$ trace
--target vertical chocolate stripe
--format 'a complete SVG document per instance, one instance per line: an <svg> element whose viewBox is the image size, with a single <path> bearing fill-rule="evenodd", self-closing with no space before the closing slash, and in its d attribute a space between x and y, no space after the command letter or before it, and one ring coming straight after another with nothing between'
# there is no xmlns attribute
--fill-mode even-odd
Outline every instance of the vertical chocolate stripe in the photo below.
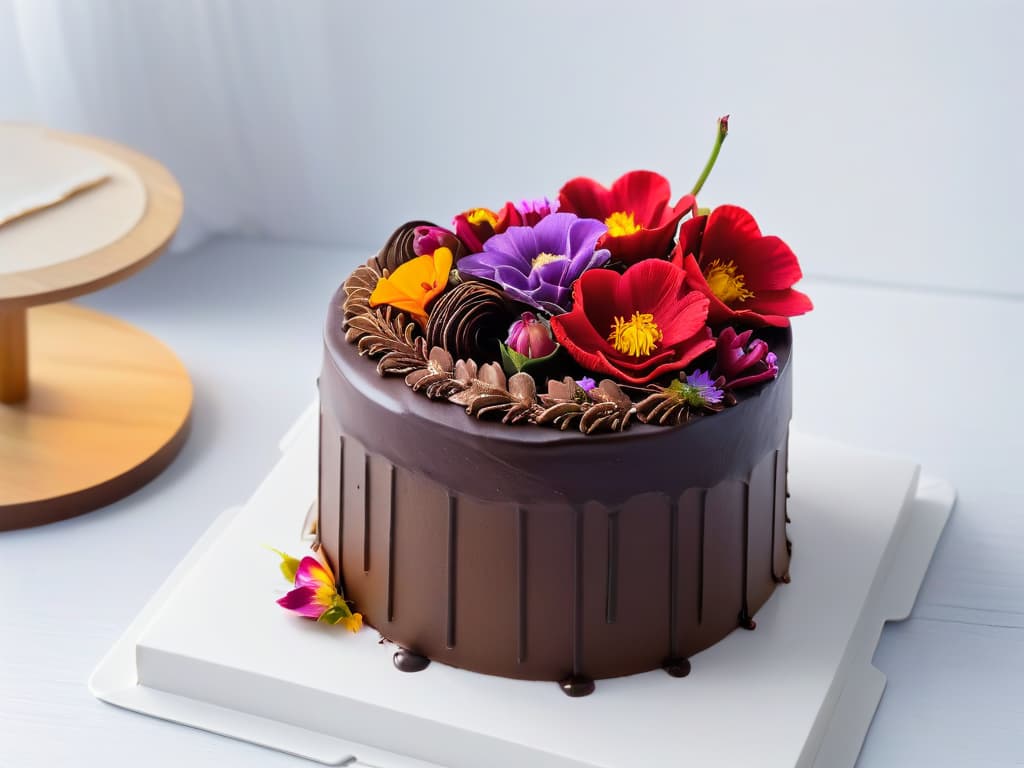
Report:
<svg viewBox="0 0 1024 768"><path fill-rule="evenodd" d="M517 610L517 663L525 663L527 656L527 548L526 514L523 506L516 506L515 533L517 552L516 560L517 566L516 576L517 580L516 592Z"/></svg>
<svg viewBox="0 0 1024 768"><path fill-rule="evenodd" d="M387 621L392 623L394 614L394 567L395 539L395 466L389 462L388 466L389 484L389 513L387 557L388 556L386 583L386 605Z"/></svg>
<svg viewBox="0 0 1024 768"><path fill-rule="evenodd" d="M448 533L447 556L447 602L446 625L446 646L450 649L455 648L455 634L456 576L456 553L457 513L456 498L448 493Z"/></svg>
<svg viewBox="0 0 1024 768"><path fill-rule="evenodd" d="M707 493L707 489L701 489L699 536L698 565L697 567L698 575L698 585L697 624L703 623L703 606L705 571L705 537L706 527Z"/></svg>
<svg viewBox="0 0 1024 768"><path fill-rule="evenodd" d="M369 453L364 450L363 455L363 511L364 515L363 534L363 569L364 573L369 572L370 560L370 530L371 520L370 497L370 463L371 459Z"/></svg>
<svg viewBox="0 0 1024 768"><path fill-rule="evenodd" d="M679 509L678 498L673 496L670 501L669 510L670 522L669 549L669 648L668 658L674 658L679 655L678 646L678 609L677 605L678 595L678 572L679 568L678 559L678 541Z"/></svg>
<svg viewBox="0 0 1024 768"><path fill-rule="evenodd" d="M617 605L619 545L619 510L609 510L607 518L607 561L606 584L606 623L611 624L616 623Z"/></svg>
<svg viewBox="0 0 1024 768"><path fill-rule="evenodd" d="M749 478L744 489L742 513L742 566L741 570L742 578L741 619L741 624L750 624L750 617L748 596L749 560L750 499L752 487Z"/></svg>
<svg viewBox="0 0 1024 768"><path fill-rule="evenodd" d="M788 511L788 500L791 496L789 485L789 474L788 470L789 462L789 429L787 429L786 438L784 444L786 453L785 476L784 484L785 492L784 513L785 511L785 522L790 523L791 522Z"/></svg>
<svg viewBox="0 0 1024 768"><path fill-rule="evenodd" d="M342 581L343 551L343 538L345 519L345 499L344 495L345 485L345 438L343 434L339 434L339 440L338 507L338 515L337 568L339 581Z"/></svg>
<svg viewBox="0 0 1024 768"><path fill-rule="evenodd" d="M572 509L573 519L573 602L571 607L572 621L571 654L572 674L579 677L582 673L583 631L583 542L582 511L580 507L573 505Z"/></svg>
<svg viewBox="0 0 1024 768"><path fill-rule="evenodd" d="M773 499L772 567L773 576L775 581L784 581L788 580L789 564L789 557L786 527L787 508L788 502L786 496L787 470L788 457L787 444L783 442L776 454Z"/></svg>
<svg viewBox="0 0 1024 768"><path fill-rule="evenodd" d="M777 575L775 565L775 554L776 524L778 512L778 495L777 490L778 474L779 452L777 449L773 455L772 480L771 488L772 490L772 520L770 542L771 550L771 563L773 579L776 579Z"/></svg>

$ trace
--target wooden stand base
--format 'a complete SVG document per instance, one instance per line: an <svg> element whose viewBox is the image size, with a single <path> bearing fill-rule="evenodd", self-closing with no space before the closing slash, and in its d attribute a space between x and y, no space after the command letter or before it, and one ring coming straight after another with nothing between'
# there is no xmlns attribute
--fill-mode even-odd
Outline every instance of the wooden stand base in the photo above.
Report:
<svg viewBox="0 0 1024 768"><path fill-rule="evenodd" d="M60 520L104 506L135 491L156 476L172 461L185 441L192 401L192 386L187 371L171 350L150 335L107 315L68 303L36 307L27 311L28 361L24 362L25 317L0 316L0 342L3 386L0 401L0 530L22 528ZM29 372L27 396L18 391L25 367ZM20 366L9 365L16 357Z"/></svg>
<svg viewBox="0 0 1024 768"><path fill-rule="evenodd" d="M27 310L23 308L0 311L0 403L15 403L25 399L28 393L27 324Z"/></svg>

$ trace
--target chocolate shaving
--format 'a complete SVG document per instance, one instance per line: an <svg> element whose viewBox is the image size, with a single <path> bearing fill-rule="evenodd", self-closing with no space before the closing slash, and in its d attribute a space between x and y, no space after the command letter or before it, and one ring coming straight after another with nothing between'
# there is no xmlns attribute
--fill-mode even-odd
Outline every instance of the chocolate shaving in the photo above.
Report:
<svg viewBox="0 0 1024 768"><path fill-rule="evenodd" d="M614 381L606 379L588 393L593 402L583 415L579 427L586 434L604 431L621 431L627 428L635 409L631 400Z"/></svg>
<svg viewBox="0 0 1024 768"><path fill-rule="evenodd" d="M686 423L692 415L690 406L684 401L665 389L651 394L636 405L637 414L640 421L647 424L655 424L665 426L677 426Z"/></svg>
<svg viewBox="0 0 1024 768"><path fill-rule="evenodd" d="M532 377L525 373L516 373L507 381L507 388L504 374L496 364L491 363L480 367L479 378L472 379L466 389L451 396L449 401L465 406L467 413L479 419L500 418L503 423L516 424L529 421L537 408L536 393L536 386Z"/></svg>
<svg viewBox="0 0 1024 768"><path fill-rule="evenodd" d="M424 392L429 399L436 400L444 400L466 388L466 383L454 378L454 363L450 353L436 346L430 350L426 365L408 374L405 379L406 384L414 391Z"/></svg>
<svg viewBox="0 0 1024 768"><path fill-rule="evenodd" d="M478 370L478 366L472 359L464 360L459 359L456 364L454 371L454 378L468 386L469 382L477 377Z"/></svg>
<svg viewBox="0 0 1024 768"><path fill-rule="evenodd" d="M561 381L548 381L548 394L541 396L542 409L535 415L535 423L542 425L552 425L564 430L576 426L586 434L604 431L621 431L627 428L635 410L632 402L616 383L610 380L603 380L600 385L588 393L569 376Z"/></svg>
<svg viewBox="0 0 1024 768"><path fill-rule="evenodd" d="M548 405L541 410L535 417L534 422L542 426L553 426L565 431L577 425L585 412L584 406L577 402L567 401Z"/></svg>
<svg viewBox="0 0 1024 768"><path fill-rule="evenodd" d="M566 376L562 381L549 380L547 394L541 396L541 402L545 405L563 404L569 402L581 404L589 402L589 398L585 390L570 376Z"/></svg>
<svg viewBox="0 0 1024 768"><path fill-rule="evenodd" d="M512 315L507 299L499 289L487 283L470 279L451 288L437 299L430 311L426 332L428 346L440 346L457 358L496 359L498 352L498 340L505 337Z"/></svg>

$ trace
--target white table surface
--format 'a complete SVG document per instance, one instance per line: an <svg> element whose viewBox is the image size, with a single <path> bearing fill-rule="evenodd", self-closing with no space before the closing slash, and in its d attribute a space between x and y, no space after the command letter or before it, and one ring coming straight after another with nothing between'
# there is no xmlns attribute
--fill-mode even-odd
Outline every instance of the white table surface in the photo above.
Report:
<svg viewBox="0 0 1024 768"><path fill-rule="evenodd" d="M313 396L320 353L320 328L329 296L361 255L332 249L232 239L215 241L189 253L171 255L132 279L89 297L86 304L110 311L159 336L175 348L191 372L196 392L192 434L179 460L148 487L103 510L49 526L0 534L0 767L56 766L302 766L302 760L119 710L92 699L85 682L94 666L185 552L220 511L245 499L278 458L277 441ZM1018 393L1024 381L1024 356L1019 350L1024 300L809 279L804 284L819 309L796 323L796 424L803 430L914 458L953 483L961 494L910 619L886 628L875 661L890 680L858 766L1022 766L1024 757L1024 495L1016 484L1024 456L1024 411ZM224 599L244 585L224 584Z"/></svg>

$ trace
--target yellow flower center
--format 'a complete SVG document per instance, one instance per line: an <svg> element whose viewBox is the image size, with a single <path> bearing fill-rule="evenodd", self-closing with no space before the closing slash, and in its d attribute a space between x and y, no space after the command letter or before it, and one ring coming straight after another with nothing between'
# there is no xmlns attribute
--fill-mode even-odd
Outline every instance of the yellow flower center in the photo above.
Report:
<svg viewBox="0 0 1024 768"><path fill-rule="evenodd" d="M487 223L492 229L497 226L497 214L492 210L485 208L477 208L467 212L466 219L471 225L476 226Z"/></svg>
<svg viewBox="0 0 1024 768"><path fill-rule="evenodd" d="M619 237L633 234L643 229L643 225L636 224L634 214L630 212L620 211L613 213L605 219L605 223L608 228L607 234L612 237Z"/></svg>
<svg viewBox="0 0 1024 768"><path fill-rule="evenodd" d="M709 266L705 275L706 282L713 293L724 303L728 305L734 302L742 302L754 296L753 292L745 288L745 279L743 275L738 273L734 261L723 262L716 259Z"/></svg>
<svg viewBox="0 0 1024 768"><path fill-rule="evenodd" d="M655 322L652 314L635 312L629 320L617 315L608 338L616 350L635 357L642 357L650 355L653 351L657 343L663 339L663 333Z"/></svg>
<svg viewBox="0 0 1024 768"><path fill-rule="evenodd" d="M564 259L568 258L564 255L542 252L531 261L531 269L536 269L550 263L566 260Z"/></svg>

